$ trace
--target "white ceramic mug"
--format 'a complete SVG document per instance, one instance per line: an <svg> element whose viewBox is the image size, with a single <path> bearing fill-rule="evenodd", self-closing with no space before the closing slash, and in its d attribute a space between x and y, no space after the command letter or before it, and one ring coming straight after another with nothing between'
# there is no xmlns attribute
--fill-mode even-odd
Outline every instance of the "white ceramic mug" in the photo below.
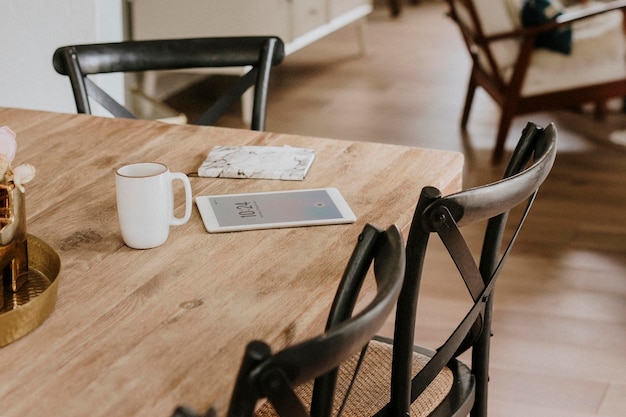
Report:
<svg viewBox="0 0 626 417"><path fill-rule="evenodd" d="M192 206L192 194L189 179L185 174L177 172L171 173L165 164L149 162L131 164L119 168L116 172L116 186L117 204L119 223L123 239L127 246L137 249L147 249L159 246L167 240L170 226L184 225L190 218ZM181 181L185 191L185 213L183 217L175 217L174 212L174 196L172 183L177 180Z"/></svg>

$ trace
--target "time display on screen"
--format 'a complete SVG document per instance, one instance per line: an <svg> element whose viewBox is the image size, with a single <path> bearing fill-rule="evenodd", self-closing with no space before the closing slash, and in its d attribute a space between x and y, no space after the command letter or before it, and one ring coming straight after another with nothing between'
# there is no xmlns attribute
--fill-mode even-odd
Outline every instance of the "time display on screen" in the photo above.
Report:
<svg viewBox="0 0 626 417"><path fill-rule="evenodd" d="M258 212L255 207L251 202L245 201L243 202L237 202L234 204L240 218L253 218L258 216Z"/></svg>

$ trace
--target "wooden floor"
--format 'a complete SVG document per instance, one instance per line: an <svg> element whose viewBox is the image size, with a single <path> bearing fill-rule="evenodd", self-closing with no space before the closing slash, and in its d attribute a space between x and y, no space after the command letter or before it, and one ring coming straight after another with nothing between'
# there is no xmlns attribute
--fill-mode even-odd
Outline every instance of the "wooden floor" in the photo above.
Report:
<svg viewBox="0 0 626 417"><path fill-rule="evenodd" d="M509 150L528 119L543 124L554 120L560 132L560 149L554 169L540 194L497 287L491 374L490 415L498 417L626 416L626 149L608 144L606 138L611 129L626 129L626 116L613 114L601 125L585 114L559 112L528 115L515 120L507 146ZM445 16L445 5L436 1L422 1L419 6L405 6L401 18L392 21L385 8L379 7L369 19L366 32L367 52L362 57L358 53L356 31L350 26L288 57L274 74L268 112L267 130L336 138L458 150L466 153L466 187L497 179L501 169L489 166L489 152L495 138L498 110L483 92L478 92L466 136L459 131L458 124L470 63L454 26ZM434 347L461 310L468 297L463 287L450 278L441 247L436 245L429 254L432 259L421 295L418 317L417 342ZM193 112L201 98L191 91L171 97L170 104ZM222 124L240 127L237 110Z"/></svg>

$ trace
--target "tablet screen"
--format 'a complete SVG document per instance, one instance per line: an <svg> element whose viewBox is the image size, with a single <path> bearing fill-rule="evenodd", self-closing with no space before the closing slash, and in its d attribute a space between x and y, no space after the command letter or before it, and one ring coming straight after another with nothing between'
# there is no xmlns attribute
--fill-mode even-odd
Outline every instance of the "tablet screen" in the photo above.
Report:
<svg viewBox="0 0 626 417"><path fill-rule="evenodd" d="M342 217L338 209L328 194L325 190L313 190L308 192L280 193L263 194L242 196L232 196L210 197L209 199L218 222L221 227L248 224L252 223L263 224L285 222L294 222L308 220L317 220L338 219Z"/></svg>
<svg viewBox="0 0 626 417"><path fill-rule="evenodd" d="M356 219L345 201L336 189L313 189L282 192L256 193L210 196L199 196L196 200L206 226L209 231L247 230L255 228L284 227L302 225L329 224L354 222Z"/></svg>

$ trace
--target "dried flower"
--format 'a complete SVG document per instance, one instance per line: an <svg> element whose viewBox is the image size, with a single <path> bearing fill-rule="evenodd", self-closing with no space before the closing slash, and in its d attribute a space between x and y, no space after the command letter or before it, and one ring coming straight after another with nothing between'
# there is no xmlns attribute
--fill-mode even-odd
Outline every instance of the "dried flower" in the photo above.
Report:
<svg viewBox="0 0 626 417"><path fill-rule="evenodd" d="M23 185L29 182L34 178L36 171L35 167L30 164L22 164L13 169L13 179L15 186L19 188L22 193L25 192Z"/></svg>
<svg viewBox="0 0 626 417"><path fill-rule="evenodd" d="M26 191L23 186L34 178L36 172L35 167L29 164L22 164L13 169L11 166L12 161L14 160L17 148L16 133L7 126L2 126L0 129L0 181L13 182L18 189L22 192Z"/></svg>
<svg viewBox="0 0 626 417"><path fill-rule="evenodd" d="M7 126L2 126L0 129L0 155L10 162L14 160L17 148L16 133L11 129Z"/></svg>

